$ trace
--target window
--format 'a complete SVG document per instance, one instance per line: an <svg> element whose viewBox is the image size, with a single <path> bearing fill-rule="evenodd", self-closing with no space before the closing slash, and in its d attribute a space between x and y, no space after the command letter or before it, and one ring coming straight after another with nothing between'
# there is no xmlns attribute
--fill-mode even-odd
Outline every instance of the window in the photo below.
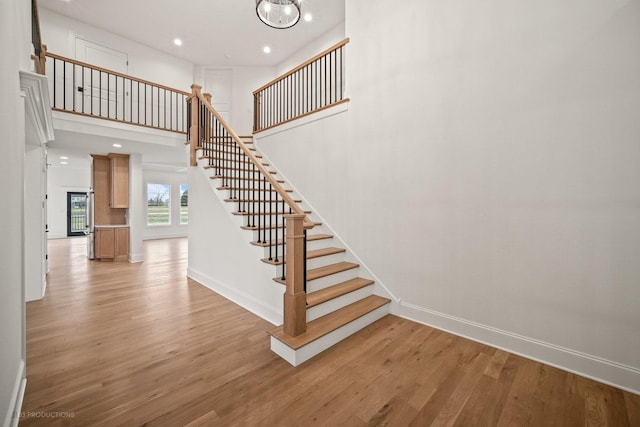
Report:
<svg viewBox="0 0 640 427"><path fill-rule="evenodd" d="M171 188L169 184L155 184L149 183L147 186L147 198L148 202L147 213L147 225L169 225L171 222L170 207L170 192Z"/></svg>
<svg viewBox="0 0 640 427"><path fill-rule="evenodd" d="M188 185L184 184L180 186L180 224L185 225L183 224L188 224Z"/></svg>

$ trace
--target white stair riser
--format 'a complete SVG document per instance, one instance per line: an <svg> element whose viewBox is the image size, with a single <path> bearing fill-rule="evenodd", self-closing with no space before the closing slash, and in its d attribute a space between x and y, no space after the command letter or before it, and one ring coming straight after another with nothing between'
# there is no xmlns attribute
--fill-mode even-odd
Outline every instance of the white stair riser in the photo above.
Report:
<svg viewBox="0 0 640 427"><path fill-rule="evenodd" d="M334 239L328 238L330 239L311 240L307 240L307 249L308 251L313 250L320 249L332 246L334 246L336 242L335 243ZM322 233L317 233L320 234Z"/></svg>
<svg viewBox="0 0 640 427"><path fill-rule="evenodd" d="M268 225L270 221L274 226L276 222L281 225L283 222L283 215L266 215L268 216L260 215L234 215L244 219L244 224L246 225L248 221L250 225L258 226L259 222L263 227L266 223ZM237 202L234 211L234 212L238 212L237 206Z"/></svg>
<svg viewBox="0 0 640 427"><path fill-rule="evenodd" d="M280 356L292 365L297 366L303 363L316 355L329 348L388 314L390 309L390 304L387 304L345 325L297 350L292 349L275 338L271 336L271 350Z"/></svg>
<svg viewBox="0 0 640 427"><path fill-rule="evenodd" d="M308 309L307 309L306 314L307 322L311 321L340 309L348 305L361 300L373 294L374 285L370 285L333 299L321 304Z"/></svg>
<svg viewBox="0 0 640 427"><path fill-rule="evenodd" d="M314 292L339 283L358 277L359 268L354 268L349 270L327 276L318 279L312 280L307 282L307 292Z"/></svg>
<svg viewBox="0 0 640 427"><path fill-rule="evenodd" d="M266 238L266 241L282 240L282 229L271 229L273 230L265 229L267 230L258 232L257 230L247 230L247 232L251 232L251 241L255 241L262 240L263 234ZM280 253L280 248L279 251Z"/></svg>
<svg viewBox="0 0 640 427"><path fill-rule="evenodd" d="M307 259L307 270L322 267L331 264L333 264L344 261L345 253L341 252L339 253L325 256L309 259Z"/></svg>

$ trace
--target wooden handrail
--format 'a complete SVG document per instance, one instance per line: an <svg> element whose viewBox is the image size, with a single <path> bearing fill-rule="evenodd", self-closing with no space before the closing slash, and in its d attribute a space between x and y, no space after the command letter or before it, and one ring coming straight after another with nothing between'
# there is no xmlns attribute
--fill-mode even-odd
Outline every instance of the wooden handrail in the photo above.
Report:
<svg viewBox="0 0 640 427"><path fill-rule="evenodd" d="M306 61L294 68L269 82L253 92L254 97L258 93L270 86L271 86L286 78L310 64L321 58L331 52L349 43L350 39L346 38Z"/></svg>
<svg viewBox="0 0 640 427"><path fill-rule="evenodd" d="M242 149L244 153L272 186L289 207L294 214L304 215L304 229L310 229L314 227L314 223L308 218L304 212L282 187L278 182L253 153L220 115L212 106L202 93L198 90L194 90L193 95L199 99L211 114L213 114L226 130L238 146ZM194 152L193 146L191 151Z"/></svg>
<svg viewBox="0 0 640 427"><path fill-rule="evenodd" d="M36 72L42 75L45 75L46 46L42 42L38 7L37 0L31 0L32 12L32 43L34 47L34 55L30 56L34 63Z"/></svg>
<svg viewBox="0 0 640 427"><path fill-rule="evenodd" d="M159 84L118 72L93 65L80 61L52 53L46 51L46 56L51 58L56 59L94 70L103 72L140 83L181 94L187 96L193 95L191 93Z"/></svg>

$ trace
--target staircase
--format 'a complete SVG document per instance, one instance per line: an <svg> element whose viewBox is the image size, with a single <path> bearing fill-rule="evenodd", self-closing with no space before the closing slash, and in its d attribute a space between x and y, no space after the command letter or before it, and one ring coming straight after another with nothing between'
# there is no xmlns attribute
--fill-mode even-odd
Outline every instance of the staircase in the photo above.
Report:
<svg viewBox="0 0 640 427"><path fill-rule="evenodd" d="M286 286L291 274L286 265L291 262L287 246L290 214L304 215L305 235L303 256L306 269L304 283L306 307L302 315L306 321L306 331L292 335L285 332L288 315L285 303L285 323L269 331L273 351L295 367L389 313L390 299L374 294L375 282L359 275L367 275L349 252L336 240L329 229L316 219L313 212L292 189L254 146L252 137L238 137L211 106L209 100L195 87L192 100L198 100L198 110L194 108L191 117L198 116L198 134L191 137L197 163L209 177L215 190L222 193L222 200L232 206L231 213L238 221L239 227L250 235L250 245L265 249L260 261L273 266L273 281Z"/></svg>

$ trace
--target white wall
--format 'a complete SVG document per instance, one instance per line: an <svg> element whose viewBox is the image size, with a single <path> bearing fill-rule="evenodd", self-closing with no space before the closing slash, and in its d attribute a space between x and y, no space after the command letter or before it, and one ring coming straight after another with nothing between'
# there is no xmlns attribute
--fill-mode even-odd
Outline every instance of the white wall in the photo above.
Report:
<svg viewBox="0 0 640 427"><path fill-rule="evenodd" d="M589 0L481 3L410 0L400 11L411 10L411 16L391 13L383 4L356 0L347 2L347 63L350 103L349 112L258 141L269 158L401 302L399 314L640 392L640 340L635 339L640 321L640 166L640 0Z"/></svg>
<svg viewBox="0 0 640 427"><path fill-rule="evenodd" d="M67 192L88 192L91 186L91 166L90 159L87 158L86 164L79 163L77 167L57 166L50 166L48 169L47 194L48 192L48 225L49 229L48 238L50 239L67 238Z"/></svg>
<svg viewBox="0 0 640 427"><path fill-rule="evenodd" d="M256 314L275 324L282 324L282 313L284 286L270 280L278 274L274 267L260 261L264 254L264 250L251 245L252 233L241 229L242 218L233 216L229 211L234 208L220 200L225 195L212 189L212 182L201 167L189 167L189 221L188 276Z"/></svg>
<svg viewBox="0 0 640 427"><path fill-rule="evenodd" d="M20 94L20 86L18 70L33 70L29 58L31 52L30 41L30 2L22 2L7 0L0 0L0 46L3 56L0 62L0 142L0 180L3 184L0 193L0 197L7 209L3 209L0 219L0 235L2 239L0 247L0 423L6 426L18 420L11 417L21 394L20 388L25 377L25 303L23 262L24 258L23 227L23 198L24 194L23 161L25 150L25 110L24 101Z"/></svg>
<svg viewBox="0 0 640 427"><path fill-rule="evenodd" d="M293 69L323 51L346 38L345 33L345 21L335 26L300 50L295 52L276 66L276 76L279 76ZM252 89L256 90L259 86Z"/></svg>
<svg viewBox="0 0 640 427"><path fill-rule="evenodd" d="M43 43L47 45L48 51L54 53L71 58L75 58L75 39L78 37L128 54L129 66L128 71L129 75L189 92L193 77L193 65L185 61L101 29L83 23L40 7L39 10Z"/></svg>
<svg viewBox="0 0 640 427"><path fill-rule="evenodd" d="M147 205L145 202L143 208L143 240L180 237L186 237L188 233L188 225L180 225L180 185L188 184L188 177L186 172L180 173L169 171L156 171L143 169L143 191L142 189L143 200L147 200L146 193L147 184L151 183L156 184L169 184L171 187L171 225L155 225L151 226L147 225Z"/></svg>
<svg viewBox="0 0 640 427"><path fill-rule="evenodd" d="M140 262L144 261L143 235L146 222L144 209L146 205L146 195L143 175L142 154L130 154L129 161L129 198L128 221L130 228L130 234L129 238L130 242L129 262Z"/></svg>
<svg viewBox="0 0 640 427"><path fill-rule="evenodd" d="M26 144L24 163L25 215L24 224L25 230L24 237L25 253L30 255L25 257L25 296L27 302L44 298L46 282L45 259L46 250L45 245L45 212L44 208L45 196L43 187L45 178L45 147L36 140L37 145Z"/></svg>

